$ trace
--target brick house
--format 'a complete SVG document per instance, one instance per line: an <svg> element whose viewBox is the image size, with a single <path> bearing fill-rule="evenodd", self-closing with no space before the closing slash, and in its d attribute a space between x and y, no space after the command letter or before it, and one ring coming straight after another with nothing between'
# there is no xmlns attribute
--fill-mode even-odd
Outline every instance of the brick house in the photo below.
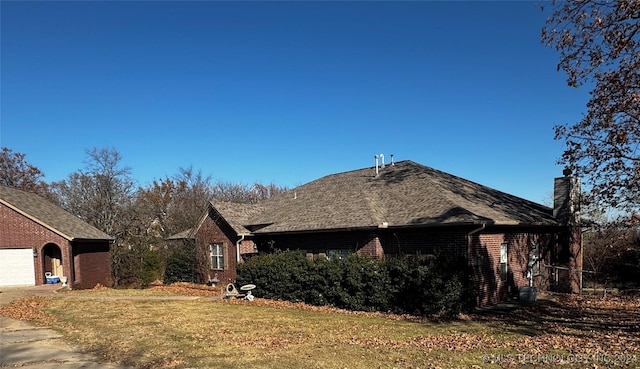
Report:
<svg viewBox="0 0 640 369"><path fill-rule="evenodd" d="M5 186L0 186L0 286L21 285L41 285L47 283L46 274L62 277L66 275L68 285L75 289L92 288L98 284L110 286L110 264L109 249L113 239L109 236L40 196Z"/></svg>
<svg viewBox="0 0 640 369"><path fill-rule="evenodd" d="M493 303L517 295L520 288L532 285L542 290L579 291L582 262L580 233L576 220L579 183L574 177L557 178L554 209L464 179L411 161L400 161L326 176L257 204L211 203L200 224L188 234L208 259L205 264L212 266L201 273L204 281L214 278L223 283L235 280L236 265L251 253L291 249L299 250L311 258L357 253L378 258L440 253L455 253L465 256L474 270L478 288L478 304Z"/></svg>

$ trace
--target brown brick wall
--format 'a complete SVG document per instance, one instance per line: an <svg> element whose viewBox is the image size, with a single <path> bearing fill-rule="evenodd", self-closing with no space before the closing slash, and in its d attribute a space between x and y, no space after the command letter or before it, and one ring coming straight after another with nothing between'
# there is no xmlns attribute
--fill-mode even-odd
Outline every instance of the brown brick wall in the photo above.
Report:
<svg viewBox="0 0 640 369"><path fill-rule="evenodd" d="M268 252L273 251L273 249L284 250L304 250L309 253L325 253L329 250L349 250L353 252L361 248L374 238L376 235L369 231L344 231L340 232L325 232L303 233L280 235L259 235L254 238L259 251Z"/></svg>
<svg viewBox="0 0 640 369"><path fill-rule="evenodd" d="M246 239L240 242L240 251L241 255L257 253L257 245L253 242L255 241Z"/></svg>
<svg viewBox="0 0 640 369"><path fill-rule="evenodd" d="M371 257L382 258L388 255L401 255L446 253L461 255L469 258L469 263L473 268L478 288L478 305L492 304L518 296L519 288L530 285L527 275L529 257L534 245L538 245L543 262L540 263L539 274L533 276L533 285L542 290L553 288L553 274L545 266L554 263L562 243L558 241L552 231L535 228L529 229L506 227L495 227L490 230L485 229L468 237L469 231L473 229L468 227L451 227L444 229L440 227L431 229L380 229L373 231L353 231L276 235L257 235L252 240L260 251L270 252L275 249L286 250L303 250L310 255L321 254L333 249L348 249ZM198 247L208 251L208 244L221 241L226 247L229 263L224 271L207 270L204 278L211 278L216 272L221 283L231 282L235 280L235 241L223 224L218 224L209 218L204 223L196 236ZM508 260L506 272L501 269L500 260L501 246L505 242L507 246ZM578 267L576 260L574 267Z"/></svg>
<svg viewBox="0 0 640 369"><path fill-rule="evenodd" d="M0 248L17 248L30 247L37 251L38 256L34 258L35 275L36 285L46 284L45 271L52 271L50 255L56 248L60 250L63 275L67 277L69 285L73 288L91 288L100 283L106 286L110 286L110 274L109 247L108 240L101 243L80 244L74 243L73 245L65 238L27 217L0 203Z"/></svg>
<svg viewBox="0 0 640 369"><path fill-rule="evenodd" d="M70 260L70 246L68 240L21 214L3 204L0 204L0 248L32 248L37 251L38 256L34 258L35 279L36 285L40 285L46 282L44 274L47 268L47 261L42 252L44 247L49 244L54 244L59 247L62 255L62 262L64 273L68 277L72 276L72 272Z"/></svg>
<svg viewBox="0 0 640 369"><path fill-rule="evenodd" d="M475 277L479 284L478 295L478 303L482 305L495 303L516 297L520 287L529 286L529 280L527 276L529 257L534 245L538 244L540 251L540 255L543 259L539 269L540 273L533 276L533 285L540 290L547 290L549 286L550 275L549 270L544 266L550 263L549 259L552 249L556 247L553 238L550 234L539 233L485 233L483 234L475 234L471 236L470 263L474 269ZM507 244L508 265L506 274L501 271L500 260L500 250L503 243Z"/></svg>
<svg viewBox="0 0 640 369"><path fill-rule="evenodd" d="M384 251L380 239L376 236L356 252L360 255L366 256L378 259L384 258Z"/></svg>
<svg viewBox="0 0 640 369"><path fill-rule="evenodd" d="M88 289L93 288L99 284L110 287L112 284L110 266L109 242L96 242L74 243L72 248L73 250L73 257L74 279L68 282L74 289Z"/></svg>
<svg viewBox="0 0 640 369"><path fill-rule="evenodd" d="M380 237L385 255L423 255L434 254L443 252L466 256L467 252L466 229L455 227L448 227L444 232L442 228L434 229L390 229L380 230L378 233Z"/></svg>
<svg viewBox="0 0 640 369"><path fill-rule="evenodd" d="M220 219L217 223L211 217L207 217L195 235L196 240L197 256L199 266L199 276L200 282L205 283L217 276L220 284L224 286L228 283L235 282L236 276L236 241L229 231L224 229L224 224L220 224ZM209 251L209 245L214 243L222 243L224 248L224 270L216 270L212 269Z"/></svg>

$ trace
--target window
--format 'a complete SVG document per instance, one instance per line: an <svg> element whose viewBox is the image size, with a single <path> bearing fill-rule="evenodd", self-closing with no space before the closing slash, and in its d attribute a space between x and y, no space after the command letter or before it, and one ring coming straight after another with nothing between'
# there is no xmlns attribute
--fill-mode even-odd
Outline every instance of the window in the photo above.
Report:
<svg viewBox="0 0 640 369"><path fill-rule="evenodd" d="M210 252L211 264L211 268L215 270L224 270L224 245L221 243L209 244Z"/></svg>
<svg viewBox="0 0 640 369"><path fill-rule="evenodd" d="M348 249L336 249L332 250L327 250L326 254L328 259L332 259L334 257L341 259L347 258L351 253L352 252Z"/></svg>
<svg viewBox="0 0 640 369"><path fill-rule="evenodd" d="M330 260L333 258L343 259L349 256L352 252L348 249L332 249L330 250L326 250L326 252L318 252L316 249L316 252L308 252L305 250L299 250L306 255L307 259L312 260Z"/></svg>
<svg viewBox="0 0 640 369"><path fill-rule="evenodd" d="M508 245L507 243L503 243L500 247L500 271L502 281L507 279L508 269Z"/></svg>

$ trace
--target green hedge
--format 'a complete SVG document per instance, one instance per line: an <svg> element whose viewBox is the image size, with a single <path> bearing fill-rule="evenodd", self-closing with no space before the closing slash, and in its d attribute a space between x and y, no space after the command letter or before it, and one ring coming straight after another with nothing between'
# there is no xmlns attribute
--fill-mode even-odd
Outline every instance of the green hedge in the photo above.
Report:
<svg viewBox="0 0 640 369"><path fill-rule="evenodd" d="M384 261L353 255L343 259L335 258L328 260L309 260L301 253L294 250L269 254L262 254L249 259L246 263L238 265L237 283L241 285L251 283L259 287L253 293L258 297L308 303L321 306L328 305L351 310L374 311L386 311L419 315L454 315L472 309L475 303L472 273L464 257L450 257L443 255L424 257L395 258Z"/></svg>
<svg viewBox="0 0 640 369"><path fill-rule="evenodd" d="M179 248L172 251L167 260L164 274L163 283L168 284L179 282L197 282L197 274L195 258L195 254L192 249L184 248Z"/></svg>

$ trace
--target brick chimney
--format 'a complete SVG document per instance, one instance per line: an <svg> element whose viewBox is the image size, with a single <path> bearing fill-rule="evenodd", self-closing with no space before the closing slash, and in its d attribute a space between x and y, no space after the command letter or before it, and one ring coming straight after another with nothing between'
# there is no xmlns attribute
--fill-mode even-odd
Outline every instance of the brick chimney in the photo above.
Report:
<svg viewBox="0 0 640 369"><path fill-rule="evenodd" d="M566 227L561 236L561 242L560 247L565 248L569 270L568 276L571 292L580 294L582 285L582 269L583 265L582 236L580 225L580 208L581 182L578 177L571 176L571 172L565 169L563 172L564 177L554 178L554 197L553 216L559 220Z"/></svg>
<svg viewBox="0 0 640 369"><path fill-rule="evenodd" d="M571 176L569 171L564 170L565 176L554 179L554 198L553 215L564 224L569 225L577 225L580 220L580 189L581 185L580 180L578 177Z"/></svg>

